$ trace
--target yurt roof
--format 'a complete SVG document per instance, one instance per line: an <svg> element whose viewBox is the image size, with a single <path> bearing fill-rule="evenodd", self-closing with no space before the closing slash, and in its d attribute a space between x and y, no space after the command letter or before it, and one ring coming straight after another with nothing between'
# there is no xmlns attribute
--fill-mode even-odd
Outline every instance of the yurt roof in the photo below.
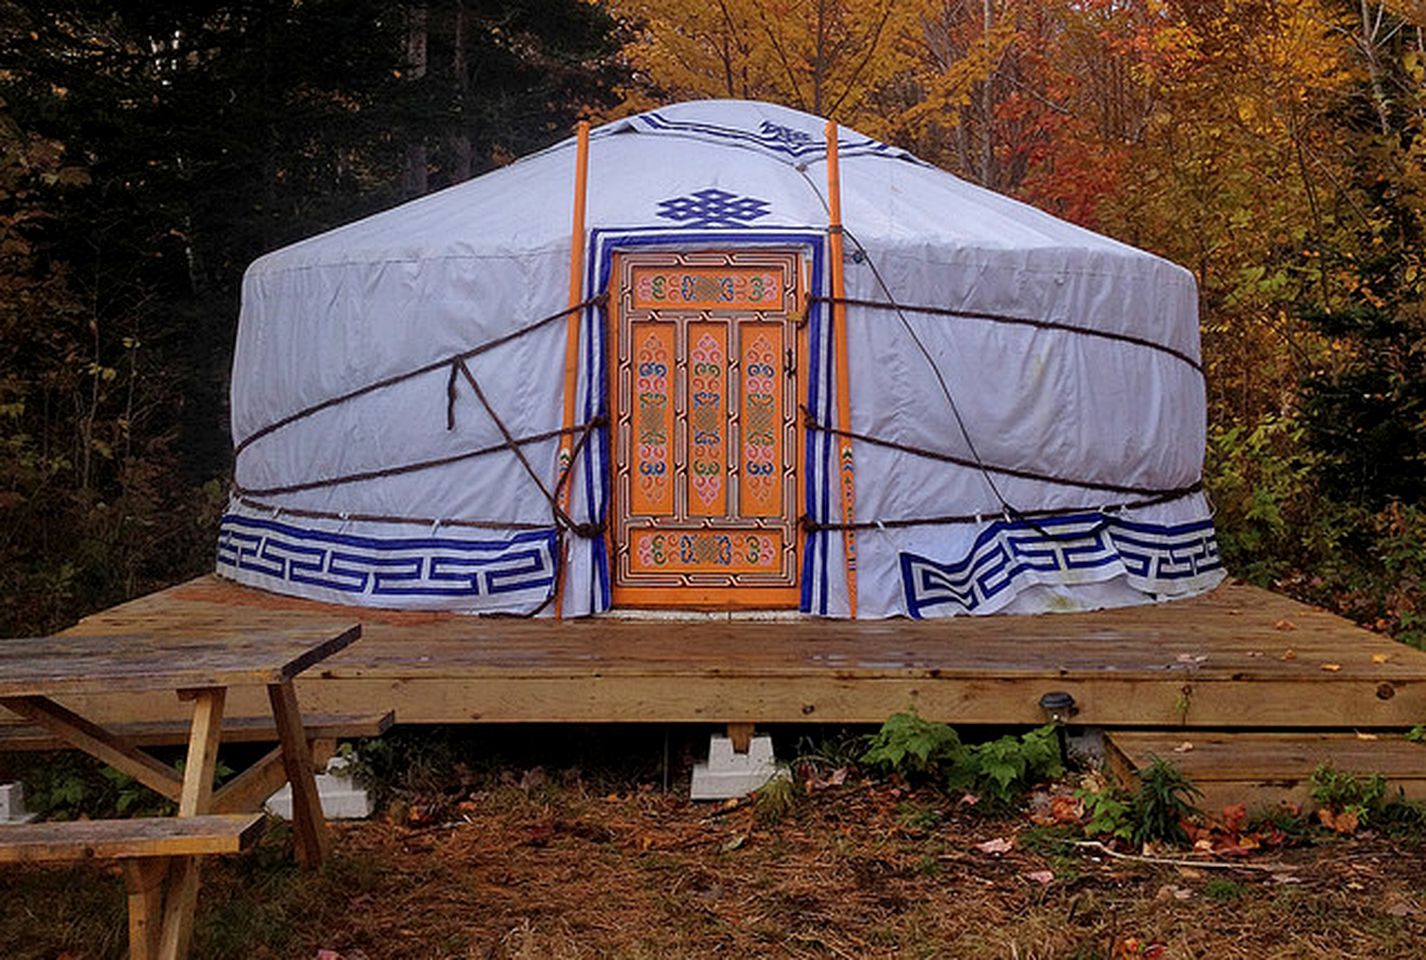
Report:
<svg viewBox="0 0 1426 960"><path fill-rule="evenodd" d="M825 120L769 102L706 100L668 106L609 123L592 131L589 164L588 224L595 227L665 226L674 229L705 228L709 231L825 225ZM575 147L572 138L495 171L271 253L252 264L251 274L340 264L497 257L568 248ZM844 220L856 240L894 246L926 245L953 259L957 250L1021 251L1030 256L1049 254L1058 265L1119 272L1128 260L1141 270L1150 255L953 176L899 149L844 128L839 136ZM1163 260L1157 263L1168 270L1187 274Z"/></svg>

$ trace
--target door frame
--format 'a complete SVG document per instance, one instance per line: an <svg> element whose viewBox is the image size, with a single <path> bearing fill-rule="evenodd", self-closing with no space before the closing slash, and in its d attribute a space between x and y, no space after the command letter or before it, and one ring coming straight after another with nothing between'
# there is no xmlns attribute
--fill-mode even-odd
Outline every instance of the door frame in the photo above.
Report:
<svg viewBox="0 0 1426 960"><path fill-rule="evenodd" d="M793 610L805 607L806 591L803 585L807 536L800 519L804 515L807 492L807 436L805 408L810 334L807 319L815 279L811 254L804 242L747 242L745 238L729 237L726 244L702 243L690 246L674 243L630 248L618 246L609 251L606 370L605 403L608 418L609 454L606 465L608 498L606 535L610 577L610 605L615 608L713 610ZM780 312L793 332L794 369L792 395L795 408L791 460L795 473L792 502L785 505L793 532L792 583L787 585L618 585L620 554L630 546L618 542L620 507L618 490L619 426L618 384L623 297L621 257L661 253L743 254L765 252L794 256L797 282L793 302Z"/></svg>

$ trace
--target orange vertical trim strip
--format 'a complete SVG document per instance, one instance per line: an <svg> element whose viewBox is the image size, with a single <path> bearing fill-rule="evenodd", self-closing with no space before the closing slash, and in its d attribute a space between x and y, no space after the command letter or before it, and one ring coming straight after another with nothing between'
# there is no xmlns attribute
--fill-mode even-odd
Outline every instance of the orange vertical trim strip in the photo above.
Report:
<svg viewBox="0 0 1426 960"><path fill-rule="evenodd" d="M833 298L832 313L832 329L834 338L837 416L837 426L843 430L850 430L850 387L846 321L843 246L838 148L838 128L836 122L829 119L825 125L829 219L829 264ZM855 521L855 490L852 440L845 436L840 438L838 473L841 498L845 563L850 617L856 619L858 607L857 574L857 544L856 531L850 527Z"/></svg>
<svg viewBox="0 0 1426 960"><path fill-rule="evenodd" d="M577 126L577 148L572 221L572 242L569 277L568 307L573 308L583 301L583 272L585 256L585 225L589 132L589 122L581 120ZM558 464L561 481L572 468L572 462L577 391L580 324L580 311L574 311L568 317L564 375L563 418L564 433L561 438ZM567 569L568 545L560 538L561 558L555 587L554 612L556 619L562 618L562 602ZM561 482L560 509L568 514L571 494L570 483Z"/></svg>

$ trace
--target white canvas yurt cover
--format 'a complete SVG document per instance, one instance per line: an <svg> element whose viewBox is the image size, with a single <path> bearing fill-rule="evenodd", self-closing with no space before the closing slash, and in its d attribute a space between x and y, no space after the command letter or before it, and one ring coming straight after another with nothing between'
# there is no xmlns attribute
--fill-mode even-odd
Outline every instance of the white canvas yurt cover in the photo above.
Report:
<svg viewBox="0 0 1426 960"><path fill-rule="evenodd" d="M842 229L833 226L824 120L755 101L702 101L652 111L595 129L588 137L585 229L573 231L579 146L573 139L484 176L261 257L246 273L231 388L236 482L218 542L217 572L242 583L302 597L367 606L577 616L622 607L793 609L829 617L935 616L1082 609L1146 602L1208 590L1223 577L1201 479L1206 413L1194 280L1185 269L955 178L898 149L844 129L837 138Z"/></svg>

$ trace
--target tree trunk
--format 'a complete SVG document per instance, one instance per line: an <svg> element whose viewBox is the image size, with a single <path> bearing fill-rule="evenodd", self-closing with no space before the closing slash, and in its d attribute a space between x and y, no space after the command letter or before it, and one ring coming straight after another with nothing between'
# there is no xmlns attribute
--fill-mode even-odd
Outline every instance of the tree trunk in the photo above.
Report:
<svg viewBox="0 0 1426 960"><path fill-rule="evenodd" d="M425 2L414 2L408 8L407 80L415 84L425 77L427 69L427 8ZM415 136L408 140L402 184L403 193L409 198L425 194L428 189L428 152L423 137Z"/></svg>
<svg viewBox="0 0 1426 960"><path fill-rule="evenodd" d="M465 41L466 13L464 0L456 0L452 36L452 69L457 99L456 121L448 137L453 154L450 182L457 183L470 179L473 171L473 152L469 129L469 118L466 113L469 100L469 72L467 68Z"/></svg>

